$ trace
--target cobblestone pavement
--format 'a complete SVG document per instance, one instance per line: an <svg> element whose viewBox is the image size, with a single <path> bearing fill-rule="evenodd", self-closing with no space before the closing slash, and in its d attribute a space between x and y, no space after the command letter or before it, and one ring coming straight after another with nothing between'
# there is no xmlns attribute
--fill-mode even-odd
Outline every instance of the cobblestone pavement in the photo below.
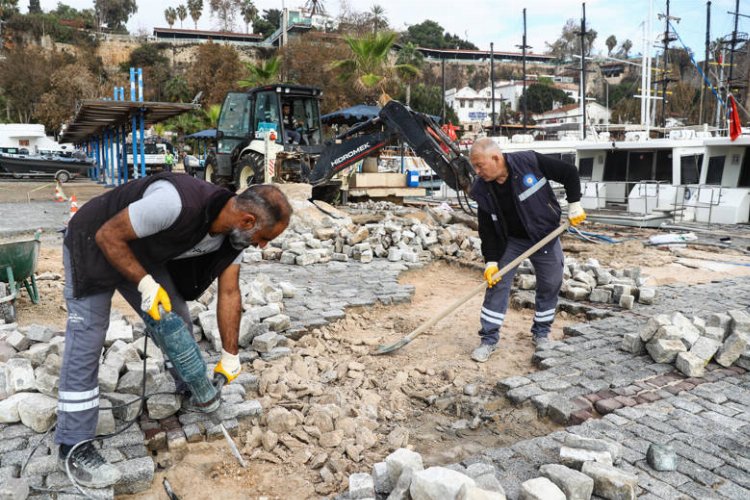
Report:
<svg viewBox="0 0 750 500"><path fill-rule="evenodd" d="M284 300L284 314L288 315L292 321L291 328L284 334L293 338L300 336L306 329L322 326L345 316L344 308L354 306L370 306L376 303L391 304L410 302L415 288L411 285L398 284L399 273L416 264L395 263L382 259L377 259L367 264L352 261L346 262L331 262L306 266L286 266L264 261L260 263L242 267L241 278L250 282L258 274L267 275L274 283L289 282L297 288L296 296Z"/></svg>
<svg viewBox="0 0 750 500"><path fill-rule="evenodd" d="M703 285L661 287L658 304L638 309L637 314L624 312L615 317L569 327L566 332L570 337L535 354L535 360L542 370L524 377L513 377L499 381L497 389L515 404L533 404L539 412L563 424L579 424L548 436L522 441L510 447L491 450L463 462L464 467L478 461L492 463L509 498L517 498L520 485L523 481L539 476L539 465L559 462L559 450L566 433L615 440L623 445L623 457L618 467L637 474L642 498L750 498L750 373L739 367L726 369L711 363L704 378L686 378L670 365L655 363L647 355L637 356L618 349L624 334L638 331L652 314L679 311L686 315L704 315L736 308L747 308L750 303L750 279L739 279ZM657 472L647 465L645 459L649 443L668 444L674 448L679 458L677 472Z"/></svg>

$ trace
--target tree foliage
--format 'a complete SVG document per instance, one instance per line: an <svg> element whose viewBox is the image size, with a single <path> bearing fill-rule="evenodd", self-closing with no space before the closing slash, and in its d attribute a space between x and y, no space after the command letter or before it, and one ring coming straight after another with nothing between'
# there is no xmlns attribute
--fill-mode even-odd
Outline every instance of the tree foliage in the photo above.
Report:
<svg viewBox="0 0 750 500"><path fill-rule="evenodd" d="M332 61L344 59L350 56L349 46L342 39L322 36L318 33L311 33L302 38L293 38L280 52L283 63L283 71L288 81L304 85L314 86L324 90L324 97L321 106L321 113L325 114L346 107L361 103L362 99L361 94L350 84L339 79L336 72L321 70L330 67Z"/></svg>
<svg viewBox="0 0 750 500"><path fill-rule="evenodd" d="M171 29L176 21L177 15L176 9L172 7L168 7L164 12L164 16L167 23L170 29Z"/></svg>
<svg viewBox="0 0 750 500"><path fill-rule="evenodd" d="M267 60L256 63L245 63L246 76L237 82L238 86L242 88L251 88L278 82L281 65L281 59L277 56L273 56Z"/></svg>
<svg viewBox="0 0 750 500"><path fill-rule="evenodd" d="M477 50L476 46L470 42L462 39L456 35L447 34L442 26L436 22L431 20L426 20L421 23L409 26L406 32L401 35L401 42L405 43L410 42L419 47L439 49L457 49Z"/></svg>
<svg viewBox="0 0 750 500"><path fill-rule="evenodd" d="M527 101L527 107L530 113L542 113L553 109L554 102L564 105L574 102L565 92L548 84L539 83L535 83L528 86L525 94Z"/></svg>
<svg viewBox="0 0 750 500"><path fill-rule="evenodd" d="M183 21L187 18L188 14L188 12L186 6L181 4L175 9L176 15L180 20L180 28L184 27L183 26Z"/></svg>
<svg viewBox="0 0 750 500"><path fill-rule="evenodd" d="M442 87L437 85L427 85L420 83L412 87L411 94L411 101L410 106L413 110L435 116L442 117L443 103ZM446 106L446 122L459 123L459 119L456 113L450 106ZM397 98L402 101L405 99L404 90Z"/></svg>
<svg viewBox="0 0 750 500"><path fill-rule="evenodd" d="M109 29L114 32L127 32L125 25L132 14L137 13L137 4L136 0L95 0L94 5L95 12L100 25L106 24Z"/></svg>
<svg viewBox="0 0 750 500"><path fill-rule="evenodd" d="M206 105L221 103L227 92L234 89L237 81L241 78L241 65L237 51L232 46L207 43L199 46L193 68L189 73L188 80L193 93L202 91L204 96L203 100Z"/></svg>
<svg viewBox="0 0 750 500"><path fill-rule="evenodd" d="M70 119L75 112L76 104L80 99L92 99L100 96L100 89L98 78L85 68L81 68L78 64L69 64L58 68L53 72L49 80L49 89L40 98L33 115L36 120L45 125L46 130L57 134L62 124Z"/></svg>
<svg viewBox="0 0 750 500"><path fill-rule="evenodd" d="M627 39L621 44L621 48L619 52L620 55L626 58L629 56L629 53L632 48L633 44L631 40Z"/></svg>
<svg viewBox="0 0 750 500"><path fill-rule="evenodd" d="M239 10L242 5L242 0L209 0L209 6L211 15L216 17L219 23L219 29L222 31L234 31L234 20L237 16Z"/></svg>
<svg viewBox="0 0 750 500"><path fill-rule="evenodd" d="M187 0L187 7L191 17L194 22L195 28L197 31L197 21L201 18L203 10L203 0Z"/></svg>
<svg viewBox="0 0 750 500"><path fill-rule="evenodd" d="M267 37L274 33L280 26L281 22L281 11L277 9L269 9L263 11L263 16L256 16L253 22L253 26L254 32L260 34L265 37Z"/></svg>
<svg viewBox="0 0 750 500"><path fill-rule="evenodd" d="M28 13L33 14L37 14L42 13L41 5L40 4L40 0L30 0L29 3Z"/></svg>
<svg viewBox="0 0 750 500"><path fill-rule="evenodd" d="M616 35L611 35L606 39L605 44L607 47L608 51L608 55L611 56L612 52L617 45L617 40L615 36Z"/></svg>
<svg viewBox="0 0 750 500"><path fill-rule="evenodd" d="M578 34L580 27L580 23L574 19L568 19L562 30L560 37L552 43L547 43L548 53L554 56L561 61L571 60L574 55L580 55L581 51L581 38ZM585 54L590 56L593 44L597 36L596 30L588 29L585 38Z"/></svg>
<svg viewBox="0 0 750 500"><path fill-rule="evenodd" d="M0 19L5 20L9 18L18 12L18 0L0 0Z"/></svg>
<svg viewBox="0 0 750 500"><path fill-rule="evenodd" d="M388 29L389 22L385 14L385 9L381 5L375 4L370 8L369 13L370 21L372 25L372 29L374 33Z"/></svg>
<svg viewBox="0 0 750 500"><path fill-rule="evenodd" d="M249 28L250 24L254 22L258 15L258 10L253 1L251 0L243 0L240 10L241 15L242 13L243 20L245 23L246 33L249 33Z"/></svg>
<svg viewBox="0 0 750 500"><path fill-rule="evenodd" d="M356 88L362 92L364 97L372 102L379 93L382 98L387 96L389 88L398 74L405 75L416 75L420 70L408 64L391 64L388 57L392 46L396 38L396 34L391 32L381 32L358 37L346 36L345 40L351 51L349 58L332 62L331 68L339 72L339 76L342 81L353 81Z"/></svg>
<svg viewBox="0 0 750 500"><path fill-rule="evenodd" d="M73 61L71 56L56 52L49 53L40 48L33 46L26 47L16 46L5 52L5 57L0 63L0 86L5 97L6 105L5 114L8 121L23 123L29 123L34 116L41 98L50 88L50 68L58 68Z"/></svg>

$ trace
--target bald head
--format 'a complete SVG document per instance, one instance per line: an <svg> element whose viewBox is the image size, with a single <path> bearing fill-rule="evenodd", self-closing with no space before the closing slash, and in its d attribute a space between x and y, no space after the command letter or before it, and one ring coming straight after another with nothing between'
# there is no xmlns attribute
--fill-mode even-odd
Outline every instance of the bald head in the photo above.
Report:
<svg viewBox="0 0 750 500"><path fill-rule="evenodd" d="M500 148L491 138L482 138L474 142L470 151L470 160L478 176L487 182L496 182L503 183L507 178L508 172L504 157Z"/></svg>

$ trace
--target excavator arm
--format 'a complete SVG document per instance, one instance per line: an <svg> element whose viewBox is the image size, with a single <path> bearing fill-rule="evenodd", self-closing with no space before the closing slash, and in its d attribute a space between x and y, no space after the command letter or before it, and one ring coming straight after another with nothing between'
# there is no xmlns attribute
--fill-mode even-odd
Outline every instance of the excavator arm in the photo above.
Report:
<svg viewBox="0 0 750 500"><path fill-rule="evenodd" d="M413 111L399 102L392 100L383 107L377 117L356 126L335 138L331 144L323 150L310 175L310 184L317 185L326 182L337 173L393 142L399 139L407 143L435 172L452 189L468 193L475 175L472 166L466 157L462 155L456 146L429 116Z"/></svg>

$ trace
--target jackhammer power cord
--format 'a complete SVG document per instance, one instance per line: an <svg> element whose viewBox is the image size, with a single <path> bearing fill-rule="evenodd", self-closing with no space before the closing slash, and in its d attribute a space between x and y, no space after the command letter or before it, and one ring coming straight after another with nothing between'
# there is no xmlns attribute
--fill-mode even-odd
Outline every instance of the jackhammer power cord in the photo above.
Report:
<svg viewBox="0 0 750 500"><path fill-rule="evenodd" d="M146 378L147 368L146 364L147 356L148 334L144 342L143 363L143 372L141 396L137 397L129 402L116 405L111 407L112 410L129 406L136 402L140 403L138 414L121 428L112 433L96 437L82 441L74 445L65 458L66 474L69 479L77 491L52 489L33 486L29 486L35 490L50 493L62 493L75 494L79 493L88 499L97 500L85 492L76 481L71 472L70 467L70 459L76 449L88 443L99 440L103 441L114 437L124 432L131 427L140 417L143 413L145 402L148 398L159 395L172 395L172 392L165 391L157 392L146 395ZM47 430L34 447L22 466L21 477L28 463L41 443L45 440L47 436L56 426L56 424Z"/></svg>

